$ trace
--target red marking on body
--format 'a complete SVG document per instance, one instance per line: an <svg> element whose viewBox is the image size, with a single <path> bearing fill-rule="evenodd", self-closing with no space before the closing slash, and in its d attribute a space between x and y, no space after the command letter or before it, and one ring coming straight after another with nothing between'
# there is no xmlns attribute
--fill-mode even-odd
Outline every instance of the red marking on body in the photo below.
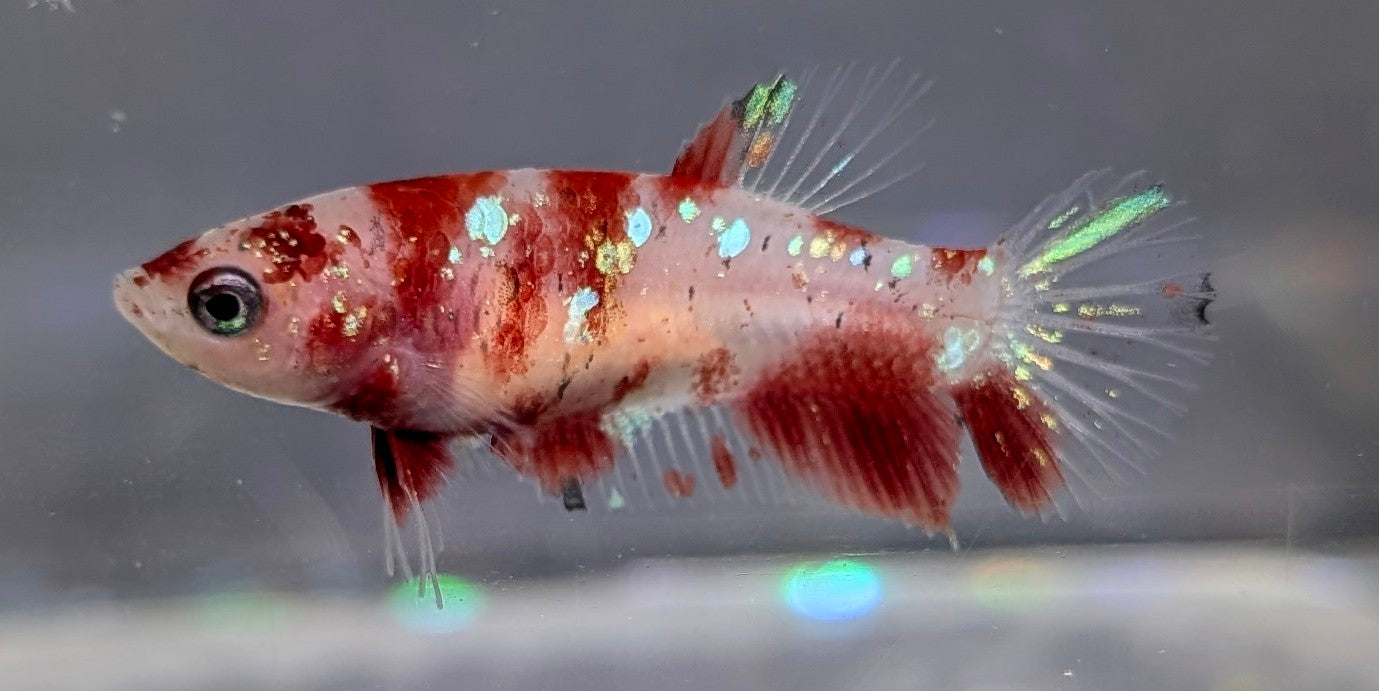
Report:
<svg viewBox="0 0 1379 691"><path fill-rule="evenodd" d="M688 498L693 496L696 488L696 479L692 474L684 473L676 469L672 468L663 472L663 484L667 492L678 498Z"/></svg>
<svg viewBox="0 0 1379 691"><path fill-rule="evenodd" d="M380 486L396 520L402 522L411 506L432 498L443 485L445 474L453 468L453 459L448 450L449 438L445 436L408 430L385 430L375 427L371 431L372 448L376 473Z"/></svg>
<svg viewBox="0 0 1379 691"><path fill-rule="evenodd" d="M710 403L733 387L735 378L740 374L740 368L736 365L734 357L727 348L719 347L701 356L697 361L692 389L702 404Z"/></svg>
<svg viewBox="0 0 1379 691"><path fill-rule="evenodd" d="M398 378L390 364L381 362L367 368L360 377L341 386L342 395L330 406L332 410L353 419L384 426L406 424L406 420L398 420L400 391Z"/></svg>
<svg viewBox="0 0 1379 691"><path fill-rule="evenodd" d="M266 214L248 230L245 239L249 247L262 253L270 262L270 266L263 270L262 277L265 283L283 283L296 277L308 283L331 262L338 258L340 251L339 245L330 245L318 231L316 222L311 214L312 206L307 204L294 204Z"/></svg>
<svg viewBox="0 0 1379 691"><path fill-rule="evenodd" d="M391 309L379 305L377 299L366 293L349 295L344 313L338 312L331 303L318 306L315 316L299 327L305 334L304 347L314 370L323 374L341 374L341 369L357 363L359 357L369 351L376 336L389 333Z"/></svg>
<svg viewBox="0 0 1379 691"><path fill-rule="evenodd" d="M853 315L844 328L818 331L797 353L766 373L736 407L748 430L783 463L788 472L844 506L934 529L946 528L958 485L957 460L958 429L952 410L934 390L933 345L923 334L883 315Z"/></svg>
<svg viewBox="0 0 1379 691"><path fill-rule="evenodd" d="M850 246L855 245L859 246L873 243L879 240L880 236L866 230L838 222L828 218L816 217L814 223L817 231L827 235Z"/></svg>
<svg viewBox="0 0 1379 691"><path fill-rule="evenodd" d="M733 114L734 106L730 104L725 106L713 120L703 125L677 158L670 175L720 184L737 177L741 162L735 160L731 166L725 167L733 154L734 144L740 121Z"/></svg>
<svg viewBox="0 0 1379 691"><path fill-rule="evenodd" d="M685 225L679 214L678 206L682 200L689 198L702 208L713 203L714 197L725 188L717 182L708 182L699 178L669 175L650 177L654 188L655 206L658 216L671 220L672 225Z"/></svg>
<svg viewBox="0 0 1379 691"><path fill-rule="evenodd" d="M638 363L632 373L621 377L615 385L610 405L615 405L622 402L627 396L639 390L644 386L652 367L652 362L642 358Z"/></svg>
<svg viewBox="0 0 1379 691"><path fill-rule="evenodd" d="M931 265L934 272L950 282L960 282L964 284L969 284L977 264L987 253L986 249L934 249L931 253L932 261Z"/></svg>
<svg viewBox="0 0 1379 691"><path fill-rule="evenodd" d="M459 282L444 278L441 269L447 267L449 250L463 234L463 214L479 197L496 193L507 180L501 172L487 172L429 177L370 185L367 191L391 236L389 261L395 300L394 308L398 333L428 357L453 356L471 339L476 310L475 299L457 286ZM437 309L443 304L449 311Z"/></svg>
<svg viewBox="0 0 1379 691"><path fill-rule="evenodd" d="M499 312L496 324L490 338L485 343L485 354L495 374L501 378L524 374L530 368L529 348L533 347L546 327L548 318L546 300L539 277L543 275L537 268L531 257L526 261L518 260L515 264L500 266L496 275L493 296Z"/></svg>
<svg viewBox="0 0 1379 691"><path fill-rule="evenodd" d="M1050 411L1035 393L1023 387L1005 370L992 370L975 381L953 388L953 395L970 429L970 433L986 474L994 482L1008 502L1020 509L1036 512L1051 504L1053 492L1065 483L1058 465L1052 430L1043 421Z"/></svg>
<svg viewBox="0 0 1379 691"><path fill-rule="evenodd" d="M180 243L164 253L142 264L141 268L148 277L136 276L133 282L139 287L144 287L148 282L148 278L158 278L166 280L176 277L185 273L192 267L196 265L196 260L210 253L205 249L194 249L197 238L191 238Z"/></svg>
<svg viewBox="0 0 1379 691"><path fill-rule="evenodd" d="M711 453L715 470L721 485L726 489L733 489L738 483L738 474L736 461L727 446L726 440L721 436L716 435L711 440Z"/></svg>
<svg viewBox="0 0 1379 691"><path fill-rule="evenodd" d="M613 468L616 449L615 443L601 428L599 415L593 412L571 414L558 418L545 420L533 426L504 431L495 434L492 450L522 475L535 479L544 490L552 494L559 494L564 483L569 480L587 481L604 474Z"/></svg>
<svg viewBox="0 0 1379 691"><path fill-rule="evenodd" d="M615 243L627 240L627 211L640 205L640 197L630 188L635 175L619 172L554 170L547 173L551 202L544 215L548 230L555 239L557 266L565 293L570 294L580 287L588 287L599 295L599 302L585 314L586 331L595 342L602 340L613 318L621 311L615 293L621 274L615 271L606 274L599 272L595 258L599 246L606 242Z"/></svg>
<svg viewBox="0 0 1379 691"><path fill-rule="evenodd" d="M1168 282L1162 287L1161 292L1162 296L1166 299L1173 299L1179 297L1184 294L1185 290L1181 284L1176 282Z"/></svg>

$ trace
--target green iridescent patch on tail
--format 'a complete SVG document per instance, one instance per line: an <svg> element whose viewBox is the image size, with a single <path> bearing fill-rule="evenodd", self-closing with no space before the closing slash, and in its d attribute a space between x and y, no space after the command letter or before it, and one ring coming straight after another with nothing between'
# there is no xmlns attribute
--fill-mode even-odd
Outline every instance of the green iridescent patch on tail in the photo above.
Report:
<svg viewBox="0 0 1379 691"><path fill-rule="evenodd" d="M1019 275L1025 277L1048 271L1053 265L1084 253L1126 229L1134 227L1173 203L1159 184L1132 195L1118 198L1073 223L1060 239L1050 245L1038 256L1019 268Z"/></svg>

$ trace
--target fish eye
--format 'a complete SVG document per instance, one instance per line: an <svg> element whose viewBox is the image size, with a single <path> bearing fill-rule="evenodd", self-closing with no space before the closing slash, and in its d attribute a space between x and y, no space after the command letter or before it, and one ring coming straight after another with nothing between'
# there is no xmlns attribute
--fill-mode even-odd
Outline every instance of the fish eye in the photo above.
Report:
<svg viewBox="0 0 1379 691"><path fill-rule="evenodd" d="M257 283L246 273L234 267L221 267L206 270L197 276L188 292L188 306L200 326L212 334L223 336L235 336L243 333L255 325L261 315L263 307L263 296Z"/></svg>

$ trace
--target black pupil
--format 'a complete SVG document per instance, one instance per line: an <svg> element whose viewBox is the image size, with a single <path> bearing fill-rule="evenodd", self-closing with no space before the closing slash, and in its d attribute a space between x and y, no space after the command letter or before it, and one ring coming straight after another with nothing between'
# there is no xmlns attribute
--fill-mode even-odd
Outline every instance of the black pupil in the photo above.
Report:
<svg viewBox="0 0 1379 691"><path fill-rule="evenodd" d="M241 311L241 300L233 294L228 292L223 292L210 297L204 302L206 311L215 320L223 322L232 320L239 316Z"/></svg>

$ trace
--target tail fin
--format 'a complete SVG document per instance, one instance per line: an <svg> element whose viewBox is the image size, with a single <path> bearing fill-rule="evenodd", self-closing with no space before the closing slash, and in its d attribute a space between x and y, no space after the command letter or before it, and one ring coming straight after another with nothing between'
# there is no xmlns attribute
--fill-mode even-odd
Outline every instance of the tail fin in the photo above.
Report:
<svg viewBox="0 0 1379 691"><path fill-rule="evenodd" d="M1183 231L1189 220L1161 185L1146 185L1142 173L1117 180L1100 171L1087 174L1065 191L1046 199L999 241L991 254L1005 258L999 268L1004 300L991 346L1002 366L954 392L987 473L1015 507L1037 512L1052 503L1053 493L1063 482L1063 470L1089 488L1120 479L1123 466L1140 472L1139 462L1154 455L1170 433L1168 423L1185 413L1184 393L1193 388L1192 369L1211 359L1203 344L1211 338L1206 308L1215 296L1196 237Z"/></svg>

